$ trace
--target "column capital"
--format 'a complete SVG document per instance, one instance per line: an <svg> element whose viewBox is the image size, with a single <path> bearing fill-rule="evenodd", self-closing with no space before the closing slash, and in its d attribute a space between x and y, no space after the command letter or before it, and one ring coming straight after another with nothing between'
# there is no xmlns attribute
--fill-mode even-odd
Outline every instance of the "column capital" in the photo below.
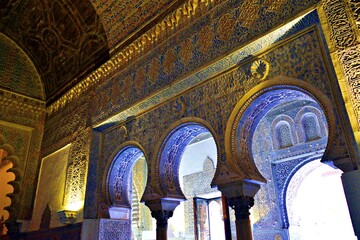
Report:
<svg viewBox="0 0 360 240"><path fill-rule="evenodd" d="M250 213L249 211L252 206L254 206L254 199L253 197L245 196L241 196L239 197L228 198L227 200L228 204L235 212L236 219L239 220L249 219Z"/></svg>
<svg viewBox="0 0 360 240"><path fill-rule="evenodd" d="M174 209L185 199L171 198L161 198L157 199L149 200L145 201L145 205L151 210L151 213L152 217L156 219L157 228L156 229L156 239L161 240L167 240L167 234L168 220L171 216L172 217Z"/></svg>
<svg viewBox="0 0 360 240"><path fill-rule="evenodd" d="M157 227L162 228L167 228L168 223L168 219L172 217L173 215L173 210L156 210L158 211L153 211L151 212L151 216L157 220Z"/></svg>
<svg viewBox="0 0 360 240"><path fill-rule="evenodd" d="M161 198L157 199L145 201L145 205L152 211L150 212L165 211L174 211L177 206L183 201L183 199L169 198Z"/></svg>
<svg viewBox="0 0 360 240"><path fill-rule="evenodd" d="M260 184L251 181L243 180L239 180L241 181L232 182L224 184L218 185L218 189L222 192L227 199L233 198L236 197L244 197L242 196L254 197L257 192L258 192L260 188Z"/></svg>

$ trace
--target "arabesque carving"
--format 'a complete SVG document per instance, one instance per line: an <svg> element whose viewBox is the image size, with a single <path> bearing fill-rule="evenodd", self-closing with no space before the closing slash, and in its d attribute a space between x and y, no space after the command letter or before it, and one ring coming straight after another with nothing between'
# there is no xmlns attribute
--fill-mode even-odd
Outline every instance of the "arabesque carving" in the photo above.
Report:
<svg viewBox="0 0 360 240"><path fill-rule="evenodd" d="M359 25L359 4L355 1L349 0L350 8L348 8L346 2L343 0L325 0L322 5L328 22L330 27L330 40L334 46L334 50L340 62L346 78L347 84L350 90L350 97L357 123L357 129L360 129L359 122L360 124L360 73L360 49L357 31L351 24L353 20ZM351 15L355 18L355 19L351 19Z"/></svg>

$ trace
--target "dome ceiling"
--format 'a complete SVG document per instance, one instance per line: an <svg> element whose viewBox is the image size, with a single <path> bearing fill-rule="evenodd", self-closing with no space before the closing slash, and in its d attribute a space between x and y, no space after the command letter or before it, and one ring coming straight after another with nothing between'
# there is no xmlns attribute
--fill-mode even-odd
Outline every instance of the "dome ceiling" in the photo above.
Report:
<svg viewBox="0 0 360 240"><path fill-rule="evenodd" d="M157 22L157 18L182 1L174 1L166 0L160 1L100 0L18 0L0 1L0 31L14 41L30 58L34 64L44 84L47 104L53 102L93 70L109 59L110 53L122 48L136 38L138 34L146 30Z"/></svg>

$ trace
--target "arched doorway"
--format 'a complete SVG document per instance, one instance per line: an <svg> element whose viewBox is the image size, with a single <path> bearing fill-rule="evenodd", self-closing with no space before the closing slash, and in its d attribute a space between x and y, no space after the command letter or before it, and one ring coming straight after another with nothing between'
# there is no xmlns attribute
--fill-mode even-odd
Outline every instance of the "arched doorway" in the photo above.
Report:
<svg viewBox="0 0 360 240"><path fill-rule="evenodd" d="M298 169L290 181L286 190L286 209L289 221L289 233L290 239L308 239L331 240L343 239L346 240L356 240L357 238L354 234L341 180L342 171L338 168L321 163L319 158L306 164Z"/></svg>
<svg viewBox="0 0 360 240"><path fill-rule="evenodd" d="M168 239L223 239L218 236L224 237L224 224L222 220L222 208L221 193L215 188L211 188L211 183L215 173L218 157L217 146L212 133L210 132L209 128L198 122L186 122L178 125L171 130L164 140L160 150L159 174L160 178L161 188L165 196L175 197L181 201L180 205L176 207L173 216L169 219L168 234ZM219 227L219 220L221 223Z"/></svg>
<svg viewBox="0 0 360 240"><path fill-rule="evenodd" d="M283 81L290 85L276 85L272 82L265 82L248 93L235 108L233 118L229 123L230 132L230 139L235 139L231 144L232 157L229 162L245 175L244 180L260 183L266 182L255 196L255 205L252 209L252 218L254 239L298 239L289 236L289 220L286 205L284 201L290 180L297 170L306 164L316 160L331 161L335 152L330 150L334 140L336 130L334 124L336 119L329 100L323 95L315 97L312 93L319 93L308 84L298 81L286 79ZM344 191L338 193L344 195ZM346 202L342 202L346 208Z"/></svg>
<svg viewBox="0 0 360 240"><path fill-rule="evenodd" d="M139 201L145 189L147 178L147 163L143 152L139 146L129 144L119 150L110 165L107 177L106 186L109 205L109 215L112 220L124 223L124 231L117 233L117 236L123 239L142 239L143 234L150 234L154 231L150 213L148 209Z"/></svg>

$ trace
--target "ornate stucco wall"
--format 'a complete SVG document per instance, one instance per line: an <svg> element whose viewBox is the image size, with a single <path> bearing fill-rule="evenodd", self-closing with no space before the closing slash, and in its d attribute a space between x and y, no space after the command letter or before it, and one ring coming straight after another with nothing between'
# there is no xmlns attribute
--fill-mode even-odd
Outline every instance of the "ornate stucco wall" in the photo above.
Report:
<svg viewBox="0 0 360 240"><path fill-rule="evenodd" d="M15 188L14 192L11 196L11 204L8 208L10 215L10 220L17 229L16 219L27 220L31 218L38 171L41 144L45 115L44 92L39 76L29 58L17 45L4 35L0 34L0 69L1 73L0 80L2 87L0 90L0 124L1 144L7 144L12 146L13 150L12 154L17 156L16 159L8 159L13 163L13 167L9 171L14 172L16 176L15 181L10 183Z"/></svg>
<svg viewBox="0 0 360 240"><path fill-rule="evenodd" d="M220 61L208 68L203 68L201 73L192 75L201 79L202 83L197 85L193 88L176 93L168 100L162 94L156 95L156 101L162 102L161 96L165 99L163 104L154 103L152 98L145 99L136 109L139 116L127 115L132 112L127 110L122 111L100 124L95 123L113 113L111 101L119 101L127 107L127 101L135 101L143 96L133 91L129 99L124 93L125 89L116 84L121 83L121 78L117 81L111 79L95 90L95 99L104 98L101 102L91 101L91 116L96 128L94 134L89 172L90 176L88 185L89 193L86 198L89 205L87 216L95 217L101 210L97 206L99 200L95 189L102 188L99 183L103 182L110 158L120 143L131 140L137 142L144 148L148 161L149 169L153 169L157 153L155 144L159 144L164 137L163 133L169 130L177 120L186 117L197 117L211 126L216 134L215 139L219 140L220 166L226 164L224 145L224 136L227 123L234 107L249 90L264 82L281 84L283 82L294 84L298 81L311 85L314 96L318 94L326 96L329 100L335 117L334 121L339 126L346 127L338 115L344 114L344 106L340 100L341 96L328 56L316 12L312 12L284 31L275 31L274 35L266 36L263 41L266 42L275 39L272 47L263 49L262 39L236 51L237 58L230 55L224 58L234 64L229 66ZM333 151L329 157L338 160L345 160L345 164L351 164L348 159L349 155L343 129L337 127L334 133L336 139L331 148L340 151ZM267 63L268 71L265 78L261 75L254 74L253 70L259 60ZM104 114L100 113L102 102L107 110ZM152 105L151 110L142 111L138 109ZM149 183L154 180L153 175L149 173ZM132 66L129 67L134 73L138 71ZM167 79L160 76L158 80ZM177 59L171 62L182 61ZM223 70L222 74L215 75ZM134 78L133 82L139 81ZM123 120L124 115L128 117ZM172 67L180 66L176 64ZM290 83L287 79L292 79Z"/></svg>
<svg viewBox="0 0 360 240"><path fill-rule="evenodd" d="M91 218L102 217L107 209L101 199L101 191L111 156L120 144L126 141L135 141L144 148L150 171L148 185L153 181L152 169L156 163L157 146L164 137L163 133L169 130L175 122L184 117L196 117L213 128L220 146L219 165L226 165L224 135L228 121L234 107L247 92L263 82L290 83L286 79L307 83L316 90L312 93L326 96L331 103L335 117L334 121L339 126L334 134L336 141L332 143L332 157L337 160L345 160L345 164L350 164L348 158L354 153L345 146L350 138L344 134L346 119L345 110L330 59L317 14L314 12L279 32L271 30L315 6L320 1L301 1L297 2L283 1L265 1L264 6L247 1L228 1L222 2L214 1L206 6L200 5L198 11L188 20L174 25L172 29L168 26L157 32L156 39L149 38L136 50L125 49L49 107L42 150L43 155L49 154L72 142L68 166L64 201L73 202L84 199L88 165L89 173L87 185L87 206L85 217ZM259 67L259 61L265 62L268 68L265 78ZM260 75L256 74L259 69Z"/></svg>

